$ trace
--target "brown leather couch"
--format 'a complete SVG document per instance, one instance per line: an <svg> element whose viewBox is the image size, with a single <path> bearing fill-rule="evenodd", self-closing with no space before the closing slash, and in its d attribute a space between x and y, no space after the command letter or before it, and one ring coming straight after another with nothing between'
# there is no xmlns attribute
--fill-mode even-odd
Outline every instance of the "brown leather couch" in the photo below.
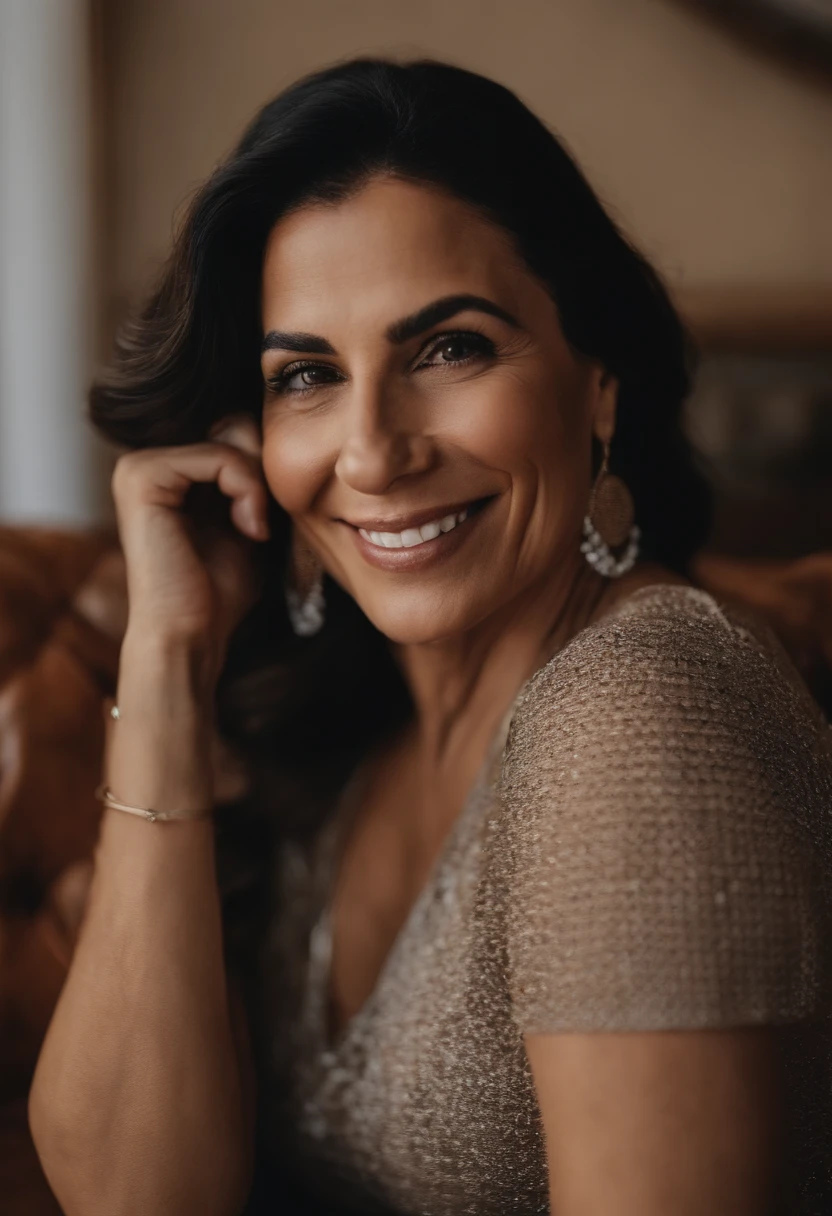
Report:
<svg viewBox="0 0 832 1216"><path fill-rule="evenodd" d="M27 1131L26 1096L38 1050L68 965L74 924L80 915L100 809L93 795L104 739L103 700L113 693L124 614L123 566L113 535L5 528L0 530L0 1191L3 1209L11 1216L49 1216L60 1211L42 1175Z"/></svg>
<svg viewBox="0 0 832 1216"><path fill-rule="evenodd" d="M7 1216L56 1216L60 1211L41 1173L27 1130L25 1101L41 1041L66 972L87 889L100 809L93 793L100 778L107 709L115 690L119 647L126 621L124 563L113 533L0 527L0 1207ZM695 571L701 584L720 596L749 604L775 628L827 712L832 712L832 554L819 554L795 563L742 563L713 557L701 558ZM217 739L215 763L220 800L233 797L239 776Z"/></svg>

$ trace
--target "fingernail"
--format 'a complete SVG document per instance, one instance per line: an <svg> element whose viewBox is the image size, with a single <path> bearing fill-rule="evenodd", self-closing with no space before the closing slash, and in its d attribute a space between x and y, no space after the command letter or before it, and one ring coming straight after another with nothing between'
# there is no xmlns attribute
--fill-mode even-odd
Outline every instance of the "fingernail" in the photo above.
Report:
<svg viewBox="0 0 832 1216"><path fill-rule="evenodd" d="M269 535L269 530L267 522L255 512L255 508L249 503L247 506L247 517L250 524L252 534L258 539L266 540Z"/></svg>

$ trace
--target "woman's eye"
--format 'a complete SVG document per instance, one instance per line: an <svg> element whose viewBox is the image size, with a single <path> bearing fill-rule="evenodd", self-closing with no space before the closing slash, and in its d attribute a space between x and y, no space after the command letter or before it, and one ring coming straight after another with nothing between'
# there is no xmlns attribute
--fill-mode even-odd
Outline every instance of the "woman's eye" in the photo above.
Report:
<svg viewBox="0 0 832 1216"><path fill-rule="evenodd" d="M431 348L421 366L438 367L469 362L475 358L494 356L495 347L491 340L480 334L472 332L461 332L459 333L443 335Z"/></svg>
<svg viewBox="0 0 832 1216"><path fill-rule="evenodd" d="M296 394L304 393L322 385L333 383L337 378L337 374L333 368L322 364L309 363L300 365L296 364L288 366L272 377L266 379L266 387L275 394L288 393Z"/></svg>
<svg viewBox="0 0 832 1216"><path fill-rule="evenodd" d="M443 367L466 364L476 359L492 357L497 352L494 343L482 334L474 332L460 332L442 335L429 349L427 354L417 366L422 367ZM309 362L290 364L265 380L266 388L275 395L304 395L316 389L337 383L341 377L337 369L325 364Z"/></svg>

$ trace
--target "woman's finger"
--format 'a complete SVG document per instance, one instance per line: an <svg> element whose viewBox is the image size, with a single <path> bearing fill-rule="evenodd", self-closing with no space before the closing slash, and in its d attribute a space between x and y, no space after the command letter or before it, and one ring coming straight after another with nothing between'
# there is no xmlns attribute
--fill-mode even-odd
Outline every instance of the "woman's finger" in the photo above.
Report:
<svg viewBox="0 0 832 1216"><path fill-rule="evenodd" d="M189 488L196 483L214 483L224 495L232 499L232 516L236 525L255 539L264 539L268 534L267 512L268 494L257 458L228 444L205 443L176 447L138 450L120 457L113 474L112 489L117 509L124 510L140 503L175 510L181 508Z"/></svg>
<svg viewBox="0 0 832 1216"><path fill-rule="evenodd" d="M250 415L232 415L223 419L211 429L210 436L213 441L227 444L253 458L260 470L262 444L259 426ZM261 517L257 504L247 497L234 501L231 510L231 515L237 527L247 534L264 540L268 534L267 527L264 533L261 521L267 519L267 512Z"/></svg>
<svg viewBox="0 0 832 1216"><path fill-rule="evenodd" d="M262 448L262 441L259 425L250 414L232 414L221 419L210 429L209 438L214 442L227 443L252 456L260 458Z"/></svg>

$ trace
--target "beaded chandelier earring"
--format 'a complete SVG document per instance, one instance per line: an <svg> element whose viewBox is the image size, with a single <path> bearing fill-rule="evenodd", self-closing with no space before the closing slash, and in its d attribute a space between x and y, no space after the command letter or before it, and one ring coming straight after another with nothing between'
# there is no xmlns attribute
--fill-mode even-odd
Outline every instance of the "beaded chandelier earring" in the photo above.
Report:
<svg viewBox="0 0 832 1216"><path fill-rule="evenodd" d="M640 530L634 521L635 513L632 496L624 481L619 477L609 473L610 443L604 440L602 463L591 491L588 510L583 523L584 540L580 548L590 566L606 578L618 578L632 568L639 554ZM612 550L626 546L617 558Z"/></svg>
<svg viewBox="0 0 832 1216"><path fill-rule="evenodd" d="M292 628L296 635L304 637L314 636L324 625L326 605L323 590L323 567L314 552L300 540L297 531L293 527L284 588L287 610Z"/></svg>

